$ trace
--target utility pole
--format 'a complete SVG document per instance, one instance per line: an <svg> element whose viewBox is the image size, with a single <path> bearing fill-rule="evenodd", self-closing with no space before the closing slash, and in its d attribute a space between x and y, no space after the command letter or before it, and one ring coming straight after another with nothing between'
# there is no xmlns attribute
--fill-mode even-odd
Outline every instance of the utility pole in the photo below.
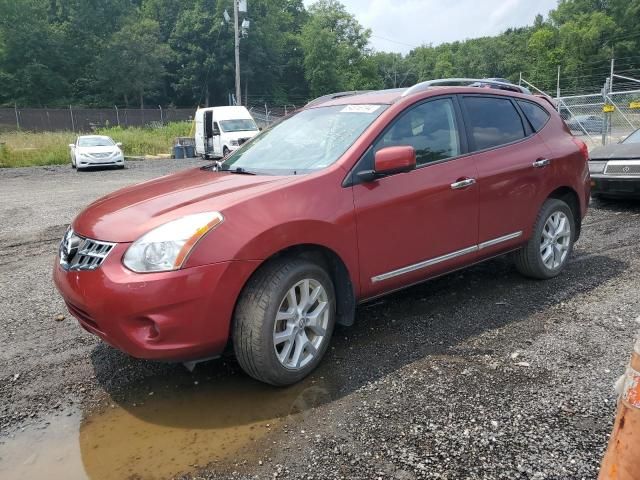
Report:
<svg viewBox="0 0 640 480"><path fill-rule="evenodd" d="M603 122L603 126L601 136L602 146L606 145L607 141L607 136L609 125L609 121L610 113L604 113ZM611 78L606 78L604 86L602 90L603 101L603 105L607 105L608 97L608 92L610 92L610 84Z"/></svg>
<svg viewBox="0 0 640 480"><path fill-rule="evenodd" d="M235 50L235 75L236 105L242 105L241 96L240 69L240 44L238 22L238 0L233 0L234 6L234 28Z"/></svg>
<svg viewBox="0 0 640 480"><path fill-rule="evenodd" d="M556 98L560 99L560 77L561 69L560 65L558 65L557 78L557 96Z"/></svg>
<svg viewBox="0 0 640 480"><path fill-rule="evenodd" d="M610 73L609 92L610 94L613 90L614 70L614 66L615 60L613 57L611 60Z"/></svg>

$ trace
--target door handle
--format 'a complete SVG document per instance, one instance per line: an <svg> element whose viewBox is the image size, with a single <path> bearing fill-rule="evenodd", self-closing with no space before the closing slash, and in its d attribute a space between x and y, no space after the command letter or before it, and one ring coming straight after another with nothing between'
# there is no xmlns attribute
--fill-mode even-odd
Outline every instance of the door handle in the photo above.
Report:
<svg viewBox="0 0 640 480"><path fill-rule="evenodd" d="M472 178L467 178L455 182L450 185L451 189L455 190L468 188L476 183L476 180Z"/></svg>
<svg viewBox="0 0 640 480"><path fill-rule="evenodd" d="M551 161L550 159L542 158L533 162L533 167L536 168L542 168L547 166L550 165Z"/></svg>

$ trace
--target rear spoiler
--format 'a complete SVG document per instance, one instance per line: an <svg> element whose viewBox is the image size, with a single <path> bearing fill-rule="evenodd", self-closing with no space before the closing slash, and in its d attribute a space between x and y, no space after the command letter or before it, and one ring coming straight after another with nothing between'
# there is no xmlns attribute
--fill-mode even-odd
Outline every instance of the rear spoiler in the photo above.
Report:
<svg viewBox="0 0 640 480"><path fill-rule="evenodd" d="M553 98L548 95L538 94L534 94L535 97L538 98L542 99L549 103L553 108L554 110L558 110L558 106L556 102Z"/></svg>

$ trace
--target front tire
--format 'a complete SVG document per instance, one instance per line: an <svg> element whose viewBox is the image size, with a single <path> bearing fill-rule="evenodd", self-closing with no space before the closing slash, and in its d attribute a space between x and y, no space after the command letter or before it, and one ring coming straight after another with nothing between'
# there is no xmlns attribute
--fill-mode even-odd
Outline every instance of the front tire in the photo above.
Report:
<svg viewBox="0 0 640 480"><path fill-rule="evenodd" d="M223 158L227 157L230 152L230 150L225 146L223 149L223 155L222 159Z"/></svg>
<svg viewBox="0 0 640 480"><path fill-rule="evenodd" d="M249 281L240 298L234 315L233 342L235 353L240 365L247 374L260 381L277 386L284 386L298 382L316 368L327 350L335 322L335 296L333 282L323 267L309 260L286 257L274 261L262 267Z"/></svg>
<svg viewBox="0 0 640 480"><path fill-rule="evenodd" d="M571 208L562 200L551 198L546 200L541 209L536 220L531 238L525 246L514 254L514 259L516 267L521 274L536 279L549 279L559 275L564 268L572 251L575 238L575 220Z"/></svg>

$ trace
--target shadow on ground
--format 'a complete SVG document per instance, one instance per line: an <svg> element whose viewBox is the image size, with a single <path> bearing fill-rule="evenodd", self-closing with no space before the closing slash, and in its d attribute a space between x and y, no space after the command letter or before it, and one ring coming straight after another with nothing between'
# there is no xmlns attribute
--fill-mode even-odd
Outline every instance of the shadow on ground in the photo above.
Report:
<svg viewBox="0 0 640 480"><path fill-rule="evenodd" d="M561 277L544 282L525 279L518 274L507 259L499 259L413 287L358 308L356 324L351 328L337 327L329 350L320 367L304 382L288 388L280 389L261 384L244 375L232 358L201 363L192 374L181 365L146 362L133 359L103 344L96 347L91 356L97 380L119 406L148 422L172 427L209 429L270 419L296 412L312 410L316 406L348 395L359 388L417 360L446 354L470 338L514 323L523 322L523 336L530 338L542 333L525 324L528 318L578 294L588 292L616 275L625 268L625 263L603 256L593 256L583 261L571 263ZM168 408L157 410L133 407L152 391L161 392ZM225 415L200 415L206 409L224 411ZM184 411L194 409L200 413L194 416ZM468 352L468 354L489 354L493 352ZM177 408L169 407L174 401Z"/></svg>

